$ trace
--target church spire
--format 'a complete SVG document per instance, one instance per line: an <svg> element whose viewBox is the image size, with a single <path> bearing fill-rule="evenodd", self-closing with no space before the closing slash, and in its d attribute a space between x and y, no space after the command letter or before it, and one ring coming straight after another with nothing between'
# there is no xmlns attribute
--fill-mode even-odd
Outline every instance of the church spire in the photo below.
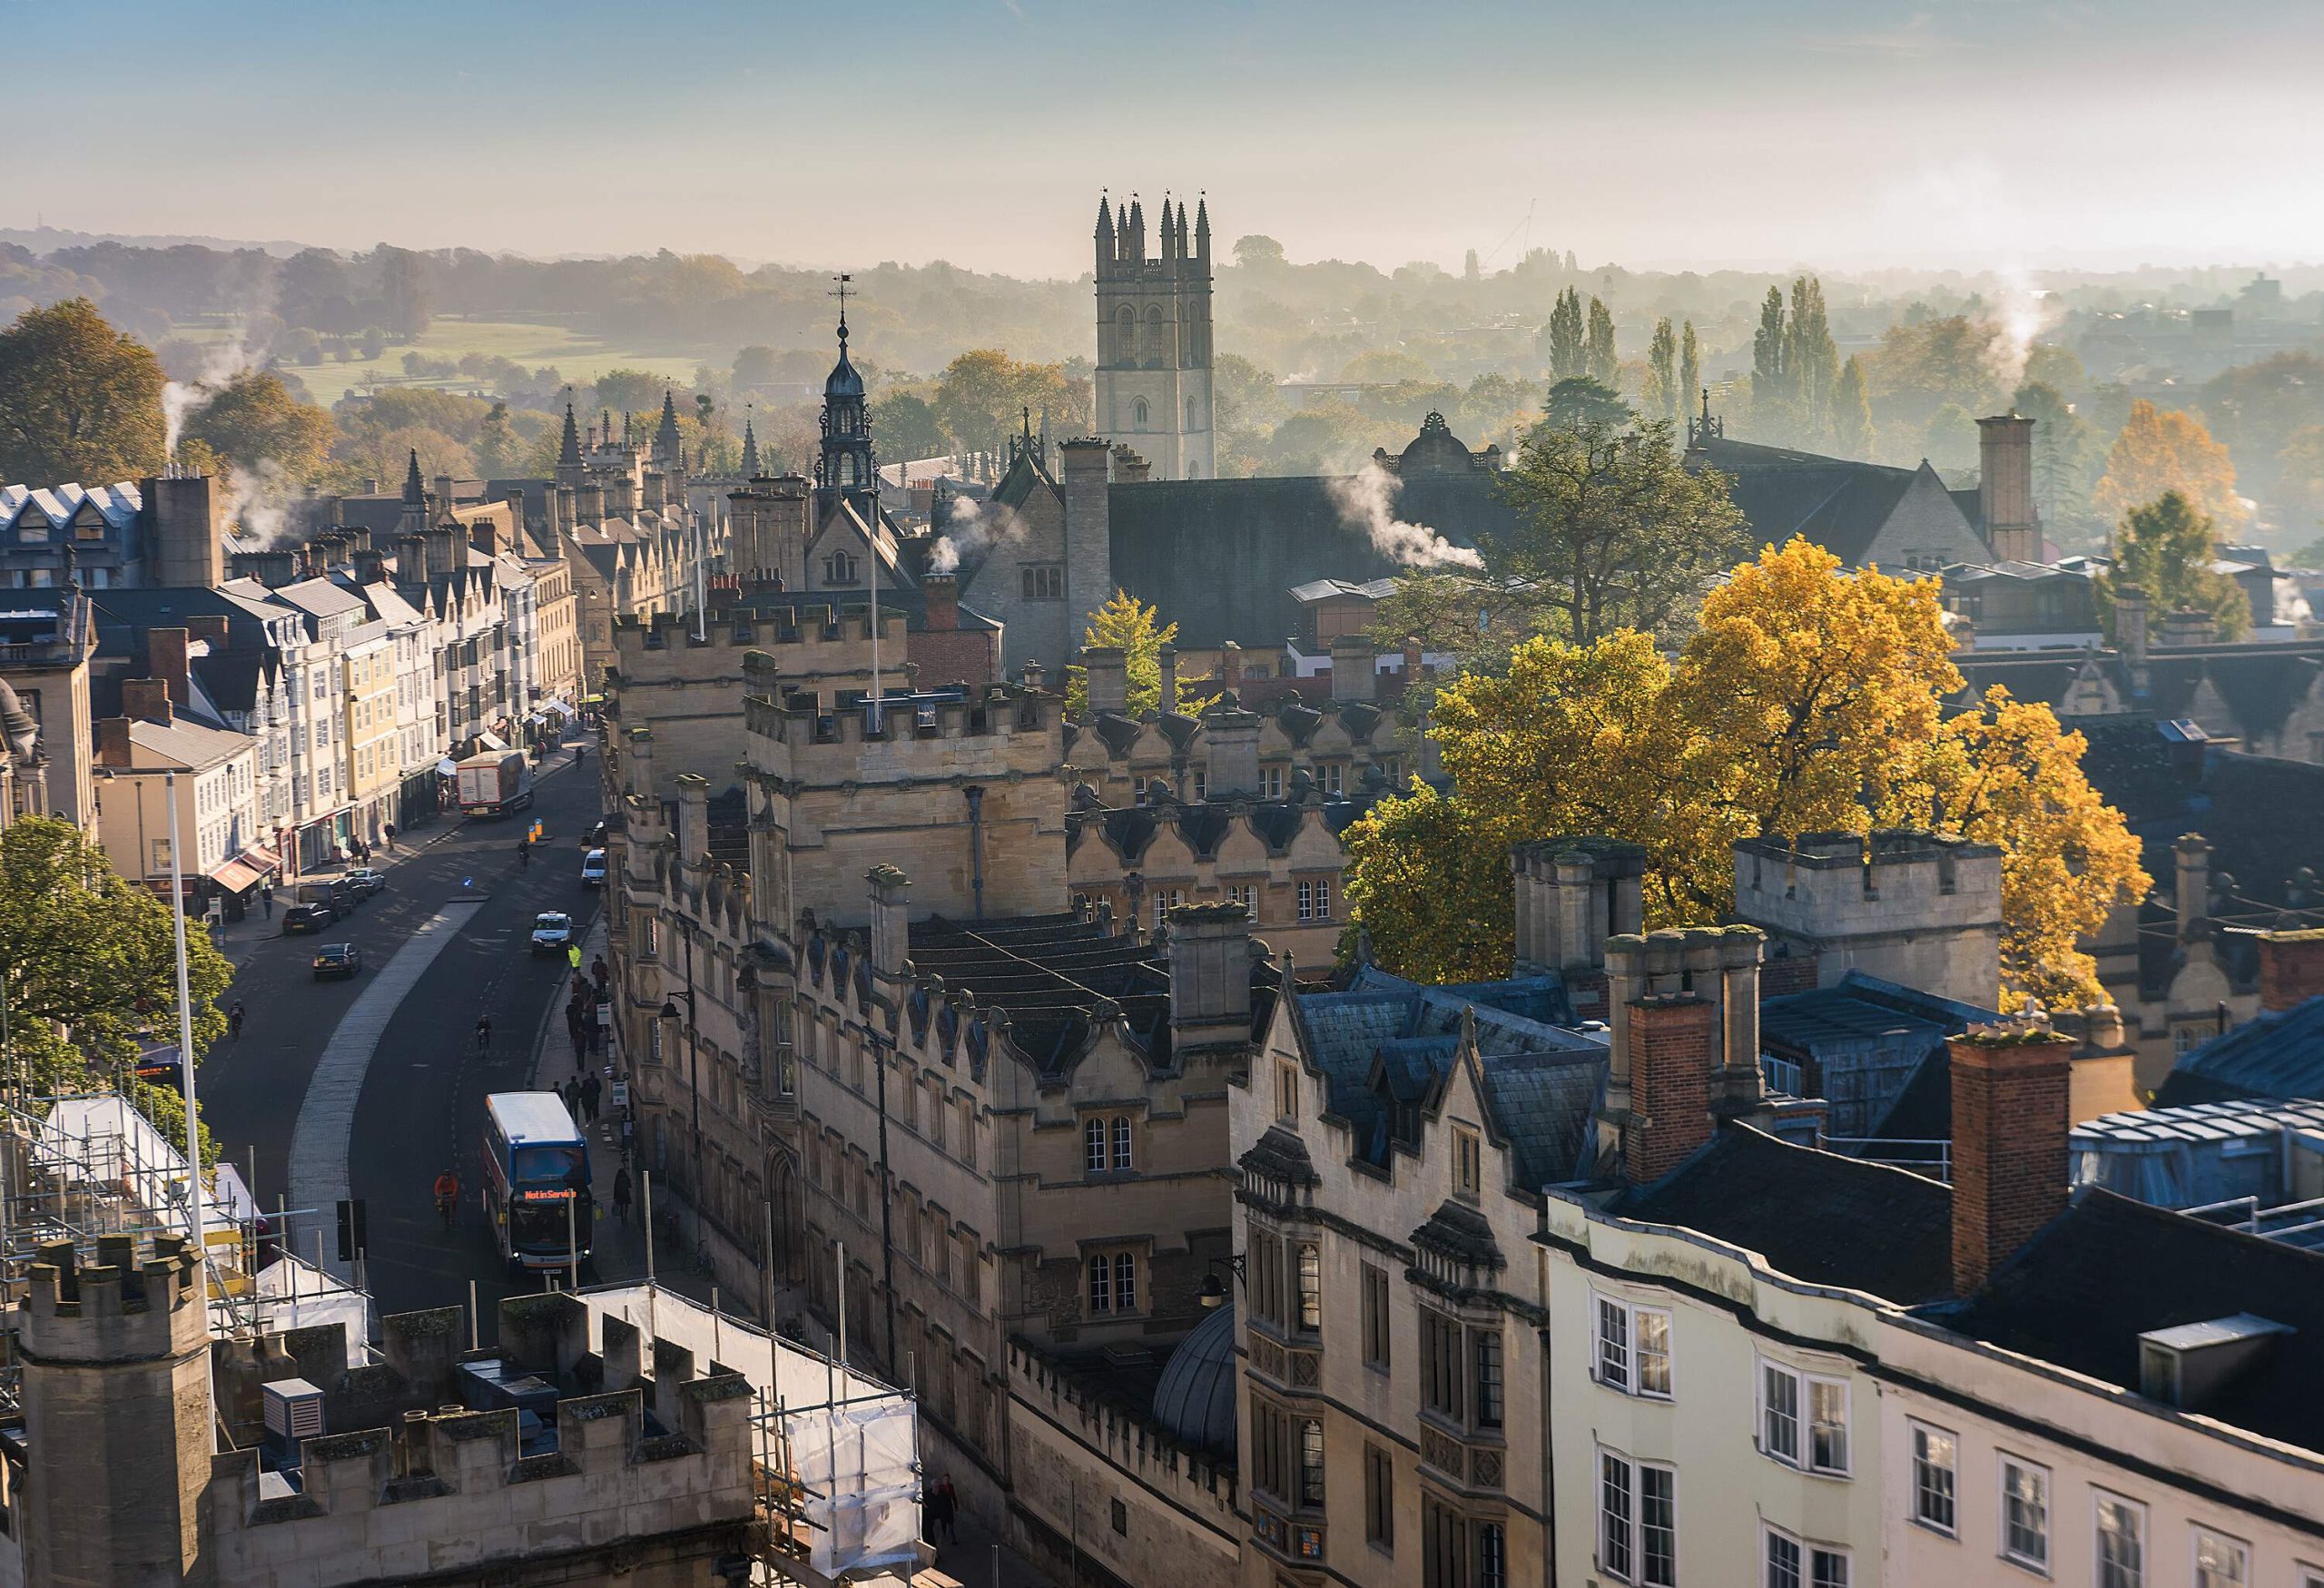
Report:
<svg viewBox="0 0 2324 1588"><path fill-rule="evenodd" d="M1206 195L1198 195L1195 233L1195 259L1205 267L1204 273L1207 274L1211 248L1210 222L1206 207Z"/></svg>
<svg viewBox="0 0 2324 1588"><path fill-rule="evenodd" d="M425 494L423 482L417 457L416 448L409 450L407 475L403 488L402 500L407 508L425 506Z"/></svg>
<svg viewBox="0 0 2324 1588"><path fill-rule="evenodd" d="M1102 189L1095 230L1096 261L1101 274L1118 259L1118 238L1107 192Z"/></svg>
<svg viewBox="0 0 2324 1588"><path fill-rule="evenodd" d="M746 419L742 457L742 472L744 479L754 479L761 477L761 463L751 415L746 407Z"/></svg>
<svg viewBox="0 0 2324 1588"><path fill-rule="evenodd" d="M653 459L666 471L675 470L680 465L682 448L674 396L674 389L665 385L665 400L654 443Z"/></svg>
<svg viewBox="0 0 2324 1588"><path fill-rule="evenodd" d="M560 467L578 467L581 461L579 439L574 406L569 400L566 407L559 456L557 461Z"/></svg>

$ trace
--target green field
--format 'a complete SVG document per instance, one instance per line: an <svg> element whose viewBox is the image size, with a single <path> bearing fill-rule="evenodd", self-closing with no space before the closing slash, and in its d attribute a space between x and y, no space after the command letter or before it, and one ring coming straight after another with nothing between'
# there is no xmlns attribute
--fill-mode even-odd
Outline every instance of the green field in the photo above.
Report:
<svg viewBox="0 0 2324 1588"><path fill-rule="evenodd" d="M327 358L320 364L286 364L281 367L304 383L315 402L330 407L349 392L379 385L418 385L464 392L477 390L476 380L465 376L416 380L403 373L403 354L416 351L432 358L457 360L471 353L507 358L531 369L554 365L568 381L586 383L606 370L619 368L642 370L688 385L697 363L724 361L713 355L680 353L615 345L556 323L486 321L438 316L417 342L389 345L378 360L353 359L344 364ZM173 327L172 336L192 342L221 340L231 334L231 327L222 322Z"/></svg>

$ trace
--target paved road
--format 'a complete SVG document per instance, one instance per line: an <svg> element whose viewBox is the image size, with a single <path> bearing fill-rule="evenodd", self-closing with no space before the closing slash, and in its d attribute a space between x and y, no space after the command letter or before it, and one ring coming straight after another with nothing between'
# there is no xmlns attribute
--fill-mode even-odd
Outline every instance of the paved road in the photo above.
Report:
<svg viewBox="0 0 2324 1588"><path fill-rule="evenodd" d="M344 1077L350 1046L370 1050L355 1099L346 1183L368 1206L370 1285L380 1314L464 1301L472 1278L487 1307L507 1284L470 1196L460 1229L448 1238L438 1230L428 1187L445 1162L453 1161L466 1189L476 1186L485 1093L527 1085L536 1034L565 980L561 961L531 958L526 944L533 915L546 909L571 910L582 930L596 917L599 895L580 886L578 835L598 814L596 758L575 774L560 754L528 814L498 822L447 822L416 835L426 846L389 868L390 886L323 933L233 945L241 967L229 995L245 1002L249 1017L242 1040L220 1043L202 1067L202 1110L222 1150L256 1169L256 1194L268 1208L290 1194L292 1138L319 1060ZM374 1034L341 1023L375 980L433 922L446 941ZM360 945L368 968L355 981L313 982L309 966L314 943L340 940ZM528 870L519 872L514 845L529 819L545 820L548 837ZM477 1054L471 1031L479 1013L490 1013L495 1042L489 1057ZM312 1221L301 1221L293 1235L302 1253L312 1254Z"/></svg>

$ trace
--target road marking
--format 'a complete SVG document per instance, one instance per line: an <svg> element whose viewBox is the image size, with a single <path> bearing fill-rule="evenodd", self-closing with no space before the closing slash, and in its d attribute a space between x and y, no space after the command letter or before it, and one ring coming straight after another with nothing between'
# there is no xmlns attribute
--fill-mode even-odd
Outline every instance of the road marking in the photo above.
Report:
<svg viewBox="0 0 2324 1588"><path fill-rule="evenodd" d="M317 1218L329 1220L335 1203L350 1197L349 1159L354 1116L366 1074L387 1026L402 1001L481 903L450 903L419 927L374 978L342 1017L314 1067L295 1125L289 1166L290 1196L294 1207L314 1209ZM350 1267L329 1258L334 1274L346 1278Z"/></svg>

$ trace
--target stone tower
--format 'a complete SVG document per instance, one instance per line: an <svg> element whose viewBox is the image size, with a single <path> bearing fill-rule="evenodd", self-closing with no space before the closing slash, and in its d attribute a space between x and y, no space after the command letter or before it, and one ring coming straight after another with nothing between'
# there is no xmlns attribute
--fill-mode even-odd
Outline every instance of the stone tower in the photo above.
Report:
<svg viewBox="0 0 2324 1588"><path fill-rule="evenodd" d="M1098 345L1095 381L1096 429L1108 440L1130 447L1152 464L1152 478L1164 480L1216 477L1213 385L1211 234L1206 203L1200 202L1190 230L1184 204L1164 200L1155 249L1149 253L1143 205L1135 195L1117 212L1102 195L1095 232Z"/></svg>
<svg viewBox="0 0 2324 1588"><path fill-rule="evenodd" d="M133 1237L103 1237L96 1264L80 1265L70 1241L44 1247L31 1268L18 1321L26 1439L32 1451L25 1507L25 1577L30 1585L201 1582L213 1575L203 1549L202 1496L211 1475L209 1329L193 1258L182 1237L158 1236L143 1259Z"/></svg>

